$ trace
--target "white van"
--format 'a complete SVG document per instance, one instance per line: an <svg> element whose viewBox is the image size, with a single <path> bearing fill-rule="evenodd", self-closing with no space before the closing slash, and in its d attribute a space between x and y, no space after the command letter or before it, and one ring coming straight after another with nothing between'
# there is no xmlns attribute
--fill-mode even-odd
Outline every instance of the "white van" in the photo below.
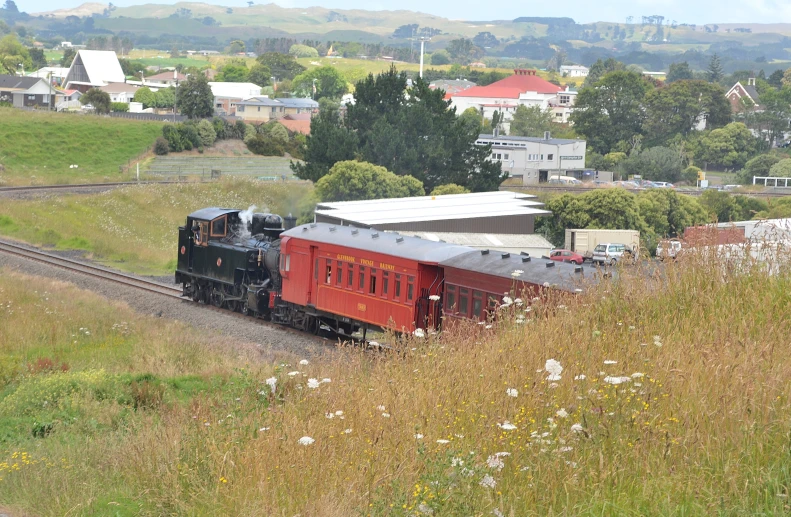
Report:
<svg viewBox="0 0 791 517"><path fill-rule="evenodd" d="M563 185L581 185L582 183L581 181L573 177L567 176L551 176L548 180L548 184Z"/></svg>

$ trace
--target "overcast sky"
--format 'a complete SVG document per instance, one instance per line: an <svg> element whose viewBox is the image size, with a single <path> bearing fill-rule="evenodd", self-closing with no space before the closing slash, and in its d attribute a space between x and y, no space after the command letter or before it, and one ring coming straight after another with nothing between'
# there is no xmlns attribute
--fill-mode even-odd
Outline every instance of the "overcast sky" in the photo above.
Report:
<svg viewBox="0 0 791 517"><path fill-rule="evenodd" d="M337 9L395 10L400 9L419 11L454 19L477 20L491 20L512 19L522 16L532 16L571 17L578 22L611 21L624 22L627 16L633 16L638 21L642 15L661 15L668 19L683 23L703 24L708 23L791 23L791 1L787 0L611 0L602 2L589 0L566 0L559 3L542 1L527 2L512 0L490 3L477 0L401 0L397 2L389 0L281 0L274 3L286 7L306 7L314 5ZM79 6L82 0L16 0L21 11L36 12ZM121 6L149 3L177 3L169 0L116 0L114 4ZM207 2L235 7L246 5L245 0ZM264 3L268 0L260 0L255 3Z"/></svg>

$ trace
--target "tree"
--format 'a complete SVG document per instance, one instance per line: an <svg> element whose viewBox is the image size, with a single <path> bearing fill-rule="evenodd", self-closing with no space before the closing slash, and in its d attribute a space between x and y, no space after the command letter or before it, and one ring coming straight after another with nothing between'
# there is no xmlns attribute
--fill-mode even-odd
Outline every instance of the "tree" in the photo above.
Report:
<svg viewBox="0 0 791 517"><path fill-rule="evenodd" d="M543 109L539 106L531 106L519 105L514 114L510 126L510 134L513 136L538 137L543 137L545 131L551 131L553 114L550 108Z"/></svg>
<svg viewBox="0 0 791 517"><path fill-rule="evenodd" d="M753 176L759 176L764 177L771 176L771 168L776 164L781 161L781 158L773 154L763 154L753 158L746 162L744 168L740 171L738 177L741 184L749 185L753 183Z"/></svg>
<svg viewBox="0 0 791 517"><path fill-rule="evenodd" d="M741 213L741 208L729 193L715 190L706 189L700 197L700 203L712 218L716 218L717 222L726 222L739 220Z"/></svg>
<svg viewBox="0 0 791 517"><path fill-rule="evenodd" d="M321 67L316 67L298 75L293 80L292 87L297 97L308 97L321 98L326 97L339 99L348 89L345 79L337 69L331 66L325 66ZM315 83L315 93L313 89Z"/></svg>
<svg viewBox="0 0 791 517"><path fill-rule="evenodd" d="M702 116L706 115L706 128L713 129L724 126L731 121L731 106L719 85L693 80L680 80L660 88L656 88L645 95L645 114L644 133L650 143L663 143L676 135L684 137L695 129Z"/></svg>
<svg viewBox="0 0 791 517"><path fill-rule="evenodd" d="M289 49L289 54L297 58L318 58L319 55L317 50L314 48L306 45L298 44L293 44Z"/></svg>
<svg viewBox="0 0 791 517"><path fill-rule="evenodd" d="M176 89L173 87L166 87L158 90L154 95L154 106L158 108L173 108L176 102Z"/></svg>
<svg viewBox="0 0 791 517"><path fill-rule="evenodd" d="M262 124L259 128L259 132L275 140L282 142L286 142L289 137L288 130L280 122L276 121L271 121L266 124Z"/></svg>
<svg viewBox="0 0 791 517"><path fill-rule="evenodd" d="M466 65L473 61L480 59L483 55L483 50L473 44L472 40L465 38L458 38L460 39L451 40L446 50L454 62Z"/></svg>
<svg viewBox="0 0 791 517"><path fill-rule="evenodd" d="M76 51L72 48L65 48L60 63L61 67L70 67L74 58L76 55Z"/></svg>
<svg viewBox="0 0 791 517"><path fill-rule="evenodd" d="M47 61L43 49L36 48L32 48L28 50L31 61L32 67L37 70L43 68L47 66Z"/></svg>
<svg viewBox="0 0 791 517"><path fill-rule="evenodd" d="M769 176L782 177L791 177L791 158L786 158L778 162L771 167L769 172Z"/></svg>
<svg viewBox="0 0 791 517"><path fill-rule="evenodd" d="M599 59L590 67L588 75L585 80L584 86L590 86L597 82L606 75L611 72L625 70L625 64L616 60L613 58L609 58L605 60Z"/></svg>
<svg viewBox="0 0 791 517"><path fill-rule="evenodd" d="M3 9L13 14L18 14L19 10L14 0L5 0L3 7Z"/></svg>
<svg viewBox="0 0 791 517"><path fill-rule="evenodd" d="M777 89L782 88L783 84L783 79L784 75L783 70L778 69L771 73L767 80L768 84L773 87Z"/></svg>
<svg viewBox="0 0 791 517"><path fill-rule="evenodd" d="M198 133L201 143L205 147L209 147L213 145L217 137L217 136L212 123L208 119L204 119L199 122L197 127Z"/></svg>
<svg viewBox="0 0 791 517"><path fill-rule="evenodd" d="M177 102L179 111L190 119L197 118L204 118L212 116L214 111L214 97L206 77L202 74L197 74L189 76L185 81L180 83L177 95Z"/></svg>
<svg viewBox="0 0 791 517"><path fill-rule="evenodd" d="M245 51L246 46L243 40L235 40L231 41L228 52L233 55L241 53Z"/></svg>
<svg viewBox="0 0 791 517"><path fill-rule="evenodd" d="M176 59L181 57L181 54L177 46L173 46L170 52L170 58L172 59Z"/></svg>
<svg viewBox="0 0 791 517"><path fill-rule="evenodd" d="M144 108L155 107L156 105L156 96L154 92L152 92L150 88L146 86L137 89L134 94L134 101L139 102L143 104Z"/></svg>
<svg viewBox="0 0 791 517"><path fill-rule="evenodd" d="M319 114L311 119L310 132L306 139L306 150L303 163L292 163L291 167L297 177L301 179L317 182L321 177L329 173L330 168L337 162L354 159L358 148L357 136L343 125L337 108L322 102Z"/></svg>
<svg viewBox="0 0 791 517"><path fill-rule="evenodd" d="M430 63L431 65L438 66L450 64L451 60L450 61L450 56L446 50L441 49L436 51L431 54Z"/></svg>
<svg viewBox="0 0 791 517"><path fill-rule="evenodd" d="M399 176L380 166L365 162L351 161L342 161L335 164L326 175L316 183L316 193L320 201L346 201L406 197L425 194L423 188L419 181L410 176Z"/></svg>
<svg viewBox="0 0 791 517"><path fill-rule="evenodd" d="M281 142L277 141L259 133L252 138L246 141L248 149L255 154L266 156L281 156L285 153Z"/></svg>
<svg viewBox="0 0 791 517"><path fill-rule="evenodd" d="M250 82L262 87L270 84L270 80L272 75L271 70L267 66L257 63L250 68L247 79Z"/></svg>
<svg viewBox="0 0 791 517"><path fill-rule="evenodd" d="M286 79L290 80L307 69L298 63L295 57L290 55L276 52L268 52L261 55L257 58L258 63L266 66L271 70L271 74L279 81Z"/></svg>
<svg viewBox="0 0 791 517"><path fill-rule="evenodd" d="M32 67L32 63L27 49L19 43L15 34L9 34L0 40L0 72L11 75L15 75L19 70L18 64L22 64L29 71Z"/></svg>
<svg viewBox="0 0 791 517"><path fill-rule="evenodd" d="M670 189L650 189L640 193L637 197L637 202L640 214L648 231L640 237L647 243L649 248L655 248L657 241L663 238L674 237L680 237L686 228L708 222L710 218L698 201L690 196L681 195Z"/></svg>
<svg viewBox="0 0 791 517"><path fill-rule="evenodd" d="M169 151L168 141L162 135L155 140L154 149L154 153L157 155L167 155Z"/></svg>
<svg viewBox="0 0 791 517"><path fill-rule="evenodd" d="M681 177L682 169L683 165L682 158L678 152L666 147L653 147L644 150L638 153L634 153L622 162L618 167L627 174L639 174L645 179L652 181L656 181L677 182Z"/></svg>
<svg viewBox="0 0 791 517"><path fill-rule="evenodd" d="M789 69L786 69L784 73L783 72L782 86L791 86L791 68L787 68Z"/></svg>
<svg viewBox="0 0 791 517"><path fill-rule="evenodd" d="M690 142L695 160L728 168L742 167L755 151L757 141L743 123L730 123L724 127L705 133L698 139Z"/></svg>
<svg viewBox="0 0 791 517"><path fill-rule="evenodd" d="M451 183L450 184L446 184L435 187L431 192L430 196L461 194L469 193L470 191L464 187Z"/></svg>
<svg viewBox="0 0 791 517"><path fill-rule="evenodd" d="M89 104L93 106L95 113L100 114L105 114L110 112L111 106L111 99L108 93L98 89L99 88L90 88L80 99L80 101L84 106Z"/></svg>
<svg viewBox="0 0 791 517"><path fill-rule="evenodd" d="M666 82L669 83L675 82L681 80L692 80L694 77L688 62L684 61L684 62L670 64L668 73L666 77Z"/></svg>
<svg viewBox="0 0 791 517"><path fill-rule="evenodd" d="M570 118L576 132L586 137L589 148L601 154L609 153L619 141L627 141L635 135L642 135L645 116L643 101L650 86L639 74L623 71L616 71L608 74L591 86L582 88L577 96L575 109Z"/></svg>
<svg viewBox="0 0 791 517"><path fill-rule="evenodd" d="M719 57L716 53L711 56L706 73L707 80L712 83L716 83L720 81L724 76L723 68Z"/></svg>
<svg viewBox="0 0 791 517"><path fill-rule="evenodd" d="M247 82L249 71L246 66L237 64L227 64L221 68L219 73L214 80L221 82Z"/></svg>

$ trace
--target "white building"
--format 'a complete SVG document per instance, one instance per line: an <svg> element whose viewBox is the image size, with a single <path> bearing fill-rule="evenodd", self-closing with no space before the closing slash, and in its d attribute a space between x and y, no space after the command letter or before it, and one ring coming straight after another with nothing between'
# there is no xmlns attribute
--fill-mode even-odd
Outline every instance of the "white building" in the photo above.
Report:
<svg viewBox="0 0 791 517"><path fill-rule="evenodd" d="M560 139L554 139L548 134L543 138L491 135L481 134L476 142L477 145L492 144L492 153L490 159L500 163L503 171L507 172L511 175L522 175L524 185L532 185L547 182L550 176L561 175L573 176L581 179L585 168L586 141L582 140Z"/></svg>
<svg viewBox="0 0 791 517"><path fill-rule="evenodd" d="M562 76L569 77L588 77L589 70L587 67L579 65L562 65L560 68L560 72Z"/></svg>
<svg viewBox="0 0 791 517"><path fill-rule="evenodd" d="M209 82L214 98L214 103L215 111L223 115L234 115L236 112L236 103L243 100L261 96L261 87L253 83L227 82Z"/></svg>
<svg viewBox="0 0 791 517"><path fill-rule="evenodd" d="M186 75L173 71L167 71L147 77L145 77L146 82L164 87L171 86L176 86L176 84L184 81L187 79Z"/></svg>
<svg viewBox="0 0 791 517"><path fill-rule="evenodd" d="M92 88L104 86L110 83L124 83L126 78L116 55L115 51L78 50L76 55L63 82L65 89L77 89L84 92Z"/></svg>
<svg viewBox="0 0 791 517"><path fill-rule="evenodd" d="M539 234L511 234L477 233L424 232L402 231L397 232L402 235L415 236L427 240L467 246L478 249L486 249L508 253L517 254L525 253L533 257L547 256L554 247L549 241Z"/></svg>
<svg viewBox="0 0 791 517"><path fill-rule="evenodd" d="M112 83L98 88L109 94L112 102L123 103L129 103L133 100L135 93L139 87L136 85L125 83Z"/></svg>
<svg viewBox="0 0 791 517"><path fill-rule="evenodd" d="M491 119L495 111L501 112L504 116L504 122L503 126L507 131L510 126L510 121L518 106L537 106L543 109L550 108L553 112L555 121L562 123L568 122L568 117L573 107L577 92L554 84L539 77L535 70L516 69L514 75L486 86L476 86L450 95L453 104L458 114L471 107L474 108L486 118Z"/></svg>
<svg viewBox="0 0 791 517"><path fill-rule="evenodd" d="M61 67L44 67L36 71L27 74L28 77L33 77L45 79L50 79L53 84L61 85L68 74L69 68Z"/></svg>

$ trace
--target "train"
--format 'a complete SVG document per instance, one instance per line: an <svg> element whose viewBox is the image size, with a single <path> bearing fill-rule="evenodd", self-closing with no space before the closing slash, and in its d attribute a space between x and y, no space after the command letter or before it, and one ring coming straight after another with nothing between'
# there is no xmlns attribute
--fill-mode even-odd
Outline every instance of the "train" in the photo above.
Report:
<svg viewBox="0 0 791 517"><path fill-rule="evenodd" d="M324 223L313 223L296 226L294 217L265 213L250 213L244 210L210 207L191 213L179 229L178 254L175 282L182 285L182 295L195 301L220 307L316 334L324 329L347 337L372 330L393 330L398 333L417 333L461 320L486 321L492 317L496 308L515 296L531 299L549 288L575 295L587 285L583 267L520 254L478 249L372 229Z"/></svg>

